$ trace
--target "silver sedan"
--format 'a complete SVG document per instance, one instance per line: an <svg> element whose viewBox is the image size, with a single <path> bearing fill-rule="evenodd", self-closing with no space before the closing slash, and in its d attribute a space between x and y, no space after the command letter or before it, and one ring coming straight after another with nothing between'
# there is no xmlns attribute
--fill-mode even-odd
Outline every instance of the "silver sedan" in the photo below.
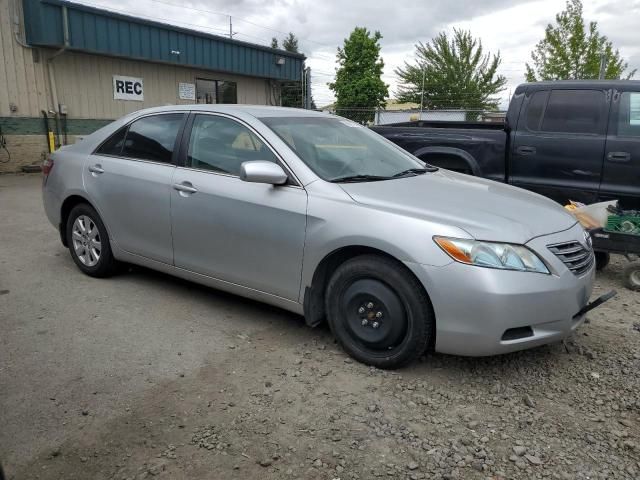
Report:
<svg viewBox="0 0 640 480"><path fill-rule="evenodd" d="M582 323L594 278L594 257L587 234L562 207L543 197L502 184L431 167L366 128L340 117L300 110L271 107L196 105L142 110L114 122L82 140L51 155L44 165L43 191L45 211L80 270L96 278L114 274L122 263L138 264L274 305L303 315L311 327L325 320L344 349L357 360L383 368L400 367L430 349L458 355L490 355L523 349L563 339Z"/></svg>

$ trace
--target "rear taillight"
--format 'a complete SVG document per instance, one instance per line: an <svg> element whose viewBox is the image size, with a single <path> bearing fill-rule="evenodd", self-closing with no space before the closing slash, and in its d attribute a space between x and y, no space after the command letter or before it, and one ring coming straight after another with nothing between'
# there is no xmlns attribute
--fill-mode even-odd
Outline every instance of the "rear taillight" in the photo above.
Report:
<svg viewBox="0 0 640 480"><path fill-rule="evenodd" d="M45 161L43 162L42 171L44 175L44 176L48 176L50 173L54 165L54 161L51 157L47 157Z"/></svg>

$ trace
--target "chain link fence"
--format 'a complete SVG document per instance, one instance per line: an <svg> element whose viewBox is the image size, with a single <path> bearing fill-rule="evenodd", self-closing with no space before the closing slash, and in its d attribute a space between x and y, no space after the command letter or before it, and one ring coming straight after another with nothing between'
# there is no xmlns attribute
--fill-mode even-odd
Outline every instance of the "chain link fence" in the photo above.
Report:
<svg viewBox="0 0 640 480"><path fill-rule="evenodd" d="M465 110L461 109L435 110L392 110L365 108L339 108L331 110L331 113L347 118L364 125L385 125L397 123L416 121L449 121L454 122L459 121L482 122L503 122L507 112L499 111Z"/></svg>

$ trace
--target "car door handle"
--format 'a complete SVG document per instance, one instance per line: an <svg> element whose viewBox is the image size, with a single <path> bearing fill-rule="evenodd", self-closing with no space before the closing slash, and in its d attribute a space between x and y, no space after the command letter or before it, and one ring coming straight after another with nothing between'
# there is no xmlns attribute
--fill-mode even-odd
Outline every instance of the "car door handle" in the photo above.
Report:
<svg viewBox="0 0 640 480"><path fill-rule="evenodd" d="M178 191L182 193L193 194L198 192L199 191L195 188L193 186L190 182L185 182L173 184L173 188Z"/></svg>
<svg viewBox="0 0 640 480"><path fill-rule="evenodd" d="M531 146L519 146L521 147L517 147L516 152L521 155L532 155L536 153L536 148Z"/></svg>
<svg viewBox="0 0 640 480"><path fill-rule="evenodd" d="M630 153L628 152L609 152L607 156L607 160L611 162L626 162L630 161L631 157Z"/></svg>
<svg viewBox="0 0 640 480"><path fill-rule="evenodd" d="M92 173L96 174L100 174L104 173L104 170L99 163L95 165L91 166L87 169Z"/></svg>

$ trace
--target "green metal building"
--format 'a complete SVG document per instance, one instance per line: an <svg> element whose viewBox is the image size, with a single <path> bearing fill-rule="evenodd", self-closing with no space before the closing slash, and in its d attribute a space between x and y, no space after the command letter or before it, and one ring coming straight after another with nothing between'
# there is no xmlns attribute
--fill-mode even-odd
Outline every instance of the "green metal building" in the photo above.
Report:
<svg viewBox="0 0 640 480"><path fill-rule="evenodd" d="M56 146L68 143L131 111L158 105L198 103L234 103L279 105L281 83L301 80L305 56L271 48L59 0L0 0L0 126L7 150L0 148L0 171L14 171L27 164L39 163L48 151L48 130L54 133Z"/></svg>

